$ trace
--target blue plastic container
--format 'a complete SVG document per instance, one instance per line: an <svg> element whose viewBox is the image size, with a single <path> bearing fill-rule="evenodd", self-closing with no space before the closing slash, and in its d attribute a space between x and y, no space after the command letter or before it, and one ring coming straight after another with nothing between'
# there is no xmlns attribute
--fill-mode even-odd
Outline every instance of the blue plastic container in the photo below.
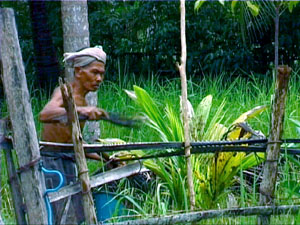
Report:
<svg viewBox="0 0 300 225"><path fill-rule="evenodd" d="M102 222L107 219L109 219L113 217L120 216L125 214L125 207L121 202L114 198L117 196L113 193L104 192L100 192L98 193L94 193L95 204L97 217L97 220Z"/></svg>

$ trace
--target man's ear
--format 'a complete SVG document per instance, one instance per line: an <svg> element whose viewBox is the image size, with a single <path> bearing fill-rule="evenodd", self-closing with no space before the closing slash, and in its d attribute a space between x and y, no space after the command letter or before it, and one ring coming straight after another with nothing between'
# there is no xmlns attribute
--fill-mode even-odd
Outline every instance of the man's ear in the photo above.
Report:
<svg viewBox="0 0 300 225"><path fill-rule="evenodd" d="M79 67L75 67L74 70L74 77L75 77L79 78L81 74L81 68Z"/></svg>

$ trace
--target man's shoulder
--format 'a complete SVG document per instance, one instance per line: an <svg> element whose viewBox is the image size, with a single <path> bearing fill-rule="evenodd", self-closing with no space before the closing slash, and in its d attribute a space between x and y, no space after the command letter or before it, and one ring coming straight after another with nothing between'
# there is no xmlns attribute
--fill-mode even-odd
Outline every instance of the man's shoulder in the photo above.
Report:
<svg viewBox="0 0 300 225"><path fill-rule="evenodd" d="M61 100L62 99L62 95L61 92L60 87L56 87L58 88L55 88L51 96L50 102L55 101Z"/></svg>
<svg viewBox="0 0 300 225"><path fill-rule="evenodd" d="M52 97L56 95L60 95L61 97L61 91L60 87L56 87L53 92L52 95Z"/></svg>

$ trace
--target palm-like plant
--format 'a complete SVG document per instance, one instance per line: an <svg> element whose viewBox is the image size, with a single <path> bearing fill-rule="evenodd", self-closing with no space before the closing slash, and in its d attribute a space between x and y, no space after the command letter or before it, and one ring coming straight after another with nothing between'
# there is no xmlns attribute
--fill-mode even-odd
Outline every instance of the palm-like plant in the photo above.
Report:
<svg viewBox="0 0 300 225"><path fill-rule="evenodd" d="M214 207L227 188L231 186L234 181L234 177L241 169L245 169L255 165L261 162L261 158L254 154L236 153L218 153L214 154L207 154L193 155L192 159L196 197L196 204L198 208L206 209ZM215 114L211 116L212 97L210 94L200 102L190 122L192 127L191 132L192 141L213 140L221 140L226 134L226 139L248 138L253 134L242 131L244 130L238 125L266 110L266 106L259 106L243 114L228 128L220 123L224 116L224 109L225 101L219 106ZM141 108L143 112L148 118L148 125L159 133L163 141L183 141L183 132L182 121L179 113L177 112L169 105L165 107L164 111L160 110L156 103L147 92L138 86L134 86L134 91L130 91L126 90L126 92ZM144 165L150 169L165 182L172 198L175 209L188 209L188 204L186 180L186 166L184 157L171 157L167 159L145 160Z"/></svg>

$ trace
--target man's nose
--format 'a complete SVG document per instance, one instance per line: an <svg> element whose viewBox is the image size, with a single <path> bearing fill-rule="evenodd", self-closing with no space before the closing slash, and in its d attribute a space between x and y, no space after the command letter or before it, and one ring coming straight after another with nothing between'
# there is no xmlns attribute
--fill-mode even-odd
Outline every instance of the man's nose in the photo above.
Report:
<svg viewBox="0 0 300 225"><path fill-rule="evenodd" d="M100 74L96 76L96 80L99 82L102 82L103 80L102 74L101 76Z"/></svg>

